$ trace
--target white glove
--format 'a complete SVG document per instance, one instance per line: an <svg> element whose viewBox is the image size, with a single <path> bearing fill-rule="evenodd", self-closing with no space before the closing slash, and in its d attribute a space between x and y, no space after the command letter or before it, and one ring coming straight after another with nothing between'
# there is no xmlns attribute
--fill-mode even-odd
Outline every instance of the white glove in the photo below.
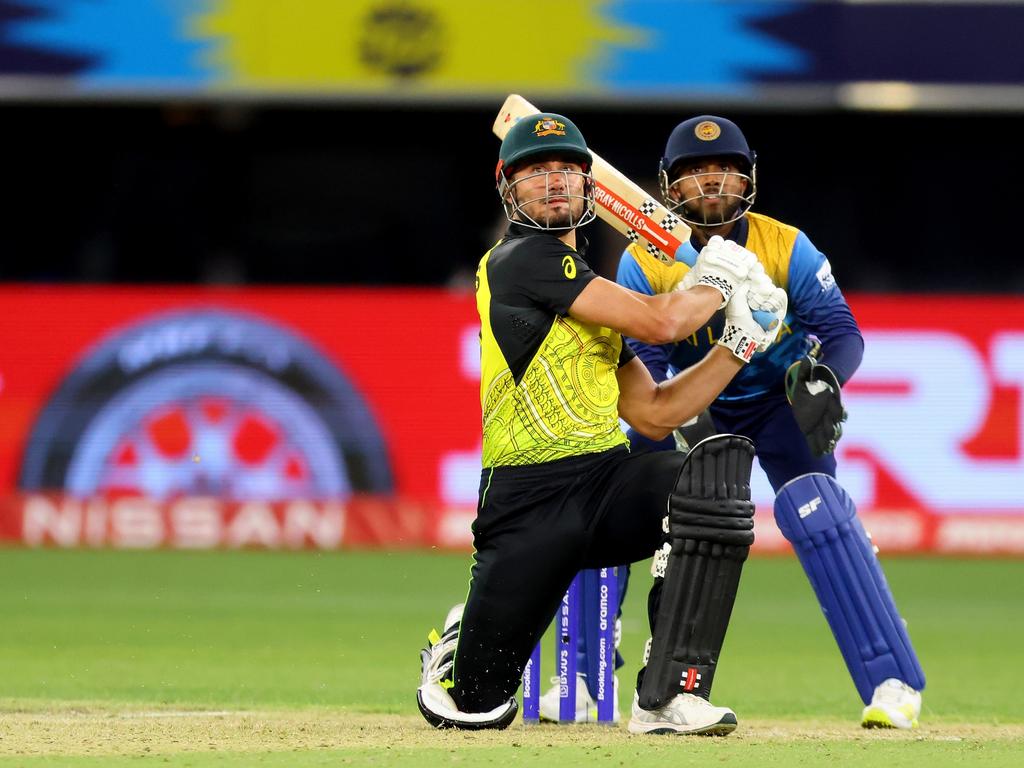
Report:
<svg viewBox="0 0 1024 768"><path fill-rule="evenodd" d="M766 274L762 265L758 262L748 273L748 306L752 311L761 311L775 315L777 324L770 329L774 331L763 345L759 347L759 351L765 351L776 338L786 315L788 307L788 296L784 290L776 286Z"/></svg>
<svg viewBox="0 0 1024 768"><path fill-rule="evenodd" d="M752 310L761 310L773 313L779 311L778 300L778 289L766 273L761 263L757 262L748 274L747 281L749 286L748 303Z"/></svg>
<svg viewBox="0 0 1024 768"><path fill-rule="evenodd" d="M734 242L725 240L716 234L700 252L695 263L679 285L684 290L700 285L708 285L717 289L723 296L723 307L738 287L745 282L751 269L759 262L753 253Z"/></svg>
<svg viewBox="0 0 1024 768"><path fill-rule="evenodd" d="M759 310L773 314L775 318L774 322L769 329L765 331L765 336L758 346L758 352L764 352L776 340L783 326L783 322L788 310L788 295L783 289L773 286L771 291L759 297L755 297L752 292L748 292L747 303L750 310L755 311Z"/></svg>
<svg viewBox="0 0 1024 768"><path fill-rule="evenodd" d="M776 288L770 297L771 305L779 308L773 311L775 321L769 330L765 330L752 316L749 301L749 285L743 284L733 295L726 308L725 327L722 336L717 343L727 348L743 362L749 362L756 352L766 350L775 339L780 331L788 303L785 292Z"/></svg>

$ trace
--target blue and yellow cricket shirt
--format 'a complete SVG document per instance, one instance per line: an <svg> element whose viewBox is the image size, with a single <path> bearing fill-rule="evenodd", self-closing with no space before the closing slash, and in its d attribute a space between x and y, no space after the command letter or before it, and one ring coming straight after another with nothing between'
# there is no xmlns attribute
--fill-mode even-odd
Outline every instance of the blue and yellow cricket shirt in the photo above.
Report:
<svg viewBox="0 0 1024 768"><path fill-rule="evenodd" d="M823 346L819 359L833 369L841 382L847 381L860 363L864 345L860 331L844 296L836 283L828 260L799 229L760 214L748 213L738 221L729 238L755 253L773 282L787 292L789 299L787 316L777 341L765 352L756 354L719 397L723 401L742 401L783 392L785 371L791 363L807 353L811 345L810 335L817 337ZM719 311L710 322L687 339L673 344L652 345L630 340L630 344L658 382L702 359L717 341L724 327L724 312ZM666 263L634 243L622 254L616 279L623 286L651 296L673 290L690 269L683 260ZM694 260L700 247L693 238L683 247L687 257Z"/></svg>

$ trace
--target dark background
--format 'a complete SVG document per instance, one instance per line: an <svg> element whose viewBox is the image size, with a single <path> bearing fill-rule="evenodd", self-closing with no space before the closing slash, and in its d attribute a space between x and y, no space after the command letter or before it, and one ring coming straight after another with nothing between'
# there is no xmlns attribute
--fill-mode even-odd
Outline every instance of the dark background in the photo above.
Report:
<svg viewBox="0 0 1024 768"><path fill-rule="evenodd" d="M499 235L504 221L492 183L498 143L489 130L500 103L489 106L375 108L370 105L149 105L101 104L0 106L4 198L1 280L12 281L231 283L468 285L479 256ZM683 110L543 103L573 118L597 152L655 194L655 173L665 137L678 121L705 111L737 120L758 155L759 192L755 210L801 228L828 255L845 290L923 292L1010 292L1024 289L1024 264L1016 231L1022 203L1024 115L841 112L747 111L711 105ZM592 263L602 274L613 275L623 240L601 222L588 226Z"/></svg>

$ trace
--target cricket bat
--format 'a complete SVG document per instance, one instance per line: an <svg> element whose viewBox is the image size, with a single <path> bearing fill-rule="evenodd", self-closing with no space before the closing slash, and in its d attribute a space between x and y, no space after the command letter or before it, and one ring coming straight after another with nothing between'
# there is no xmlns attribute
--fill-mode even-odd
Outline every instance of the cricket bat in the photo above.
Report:
<svg viewBox="0 0 1024 768"><path fill-rule="evenodd" d="M686 223L649 195L645 191L588 147L593 158L592 174L594 179L597 215L632 242L641 244L652 255L669 264L679 260L692 267L696 258L694 252L683 247L689 240L691 229ZM498 138L503 139L509 130L518 120L540 113L539 109L518 94L512 94L507 97L492 127ZM765 328L770 328L776 320L770 312L754 311L754 318Z"/></svg>

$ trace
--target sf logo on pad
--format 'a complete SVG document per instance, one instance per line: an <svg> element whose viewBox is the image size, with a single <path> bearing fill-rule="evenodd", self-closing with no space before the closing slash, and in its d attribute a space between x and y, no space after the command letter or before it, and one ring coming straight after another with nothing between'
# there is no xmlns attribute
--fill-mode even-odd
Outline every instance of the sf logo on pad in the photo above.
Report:
<svg viewBox="0 0 1024 768"><path fill-rule="evenodd" d="M801 519L804 519L814 512L822 502L820 495L798 508L798 514Z"/></svg>

